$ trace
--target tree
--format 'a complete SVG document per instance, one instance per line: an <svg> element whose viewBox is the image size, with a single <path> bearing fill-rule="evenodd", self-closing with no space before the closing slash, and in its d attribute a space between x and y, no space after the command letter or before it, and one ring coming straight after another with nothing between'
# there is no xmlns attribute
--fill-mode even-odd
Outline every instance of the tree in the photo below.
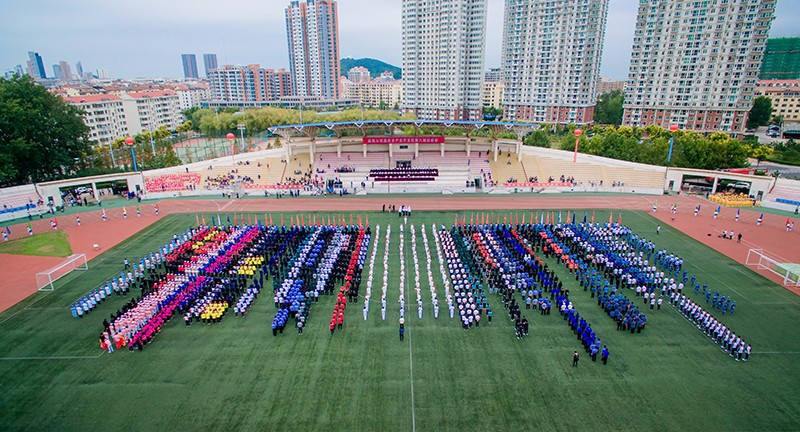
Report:
<svg viewBox="0 0 800 432"><path fill-rule="evenodd" d="M621 90L614 90L614 91L600 95L596 104L594 114L594 121L599 124L612 125L621 125L623 114L623 106L624 96Z"/></svg>
<svg viewBox="0 0 800 432"><path fill-rule="evenodd" d="M486 120L495 120L499 118L502 118L503 114L503 109L495 107L482 107L483 118Z"/></svg>
<svg viewBox="0 0 800 432"><path fill-rule="evenodd" d="M774 150L772 148L765 145L756 145L754 146L749 146L748 151L748 155L749 157L757 159L758 163L755 169L759 168L761 162L766 159L773 154Z"/></svg>
<svg viewBox="0 0 800 432"><path fill-rule="evenodd" d="M755 129L760 126L764 126L768 124L772 113L772 103L771 99L765 96L758 96L755 100L747 118L746 127L749 129Z"/></svg>
<svg viewBox="0 0 800 432"><path fill-rule="evenodd" d="M539 129L529 134L524 138L523 143L528 146L543 147L549 148L551 144L550 143L549 135L546 131Z"/></svg>
<svg viewBox="0 0 800 432"><path fill-rule="evenodd" d="M71 176L86 165L84 159L92 153L89 142L89 129L84 123L81 110L65 102L59 97L50 93L42 86L37 84L28 76L16 76L8 80L0 78L0 185L7 186L35 182L55 180Z"/></svg>

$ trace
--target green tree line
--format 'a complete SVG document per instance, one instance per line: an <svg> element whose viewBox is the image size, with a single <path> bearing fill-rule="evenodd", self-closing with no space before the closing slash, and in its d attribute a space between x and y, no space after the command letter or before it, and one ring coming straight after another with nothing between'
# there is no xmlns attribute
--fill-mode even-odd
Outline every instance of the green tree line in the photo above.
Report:
<svg viewBox="0 0 800 432"><path fill-rule="evenodd" d="M718 169L747 167L749 164L747 159L755 149L751 146L731 137L724 133L713 133L707 136L691 131L681 131L671 132L658 126L651 125L644 128L629 127L599 126L590 128L579 137L579 152L616 159L655 165L667 165L680 167L713 170ZM569 132L575 127L570 127L559 139L559 149L573 151L575 144L575 135ZM668 165L669 143L671 137L674 137L673 151L671 160Z"/></svg>

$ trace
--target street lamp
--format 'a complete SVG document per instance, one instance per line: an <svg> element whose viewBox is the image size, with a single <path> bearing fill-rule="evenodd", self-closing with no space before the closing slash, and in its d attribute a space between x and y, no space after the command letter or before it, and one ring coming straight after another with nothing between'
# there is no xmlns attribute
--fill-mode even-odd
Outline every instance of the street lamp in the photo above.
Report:
<svg viewBox="0 0 800 432"><path fill-rule="evenodd" d="M231 151L232 160L232 164L235 165L234 156L234 145L235 135L232 133L228 133L226 136L229 141L230 141Z"/></svg>
<svg viewBox="0 0 800 432"><path fill-rule="evenodd" d="M149 117L148 122L149 134L150 142L154 158L156 156L156 152L155 147L153 136L153 127L152 129L154 118L152 100L148 98Z"/></svg>
<svg viewBox="0 0 800 432"><path fill-rule="evenodd" d="M674 136L674 132L676 132L679 128L680 127L676 124L672 124L668 127L671 132L671 134L669 144L669 148L667 164L669 164L671 160L671 157L673 152Z"/></svg>
<svg viewBox="0 0 800 432"><path fill-rule="evenodd" d="M116 168L116 164L115 159L113 147L113 141L109 141L109 145L112 162L112 167L115 168Z"/></svg>
<svg viewBox="0 0 800 432"><path fill-rule="evenodd" d="M125 140L126 144L130 147L132 157L134 172L138 172L137 162L136 161L135 154L135 150L134 139L131 137L127 137Z"/></svg>
<svg viewBox="0 0 800 432"><path fill-rule="evenodd" d="M574 132L575 138L576 136L575 143L574 154L573 159L573 163L576 163L577 159L578 149L580 137L582 133L582 129L576 129Z"/></svg>
<svg viewBox="0 0 800 432"><path fill-rule="evenodd" d="M245 148L245 146L243 134L245 129L246 129L246 125L241 123L237 124L237 129L239 129L241 136L241 152L244 152Z"/></svg>

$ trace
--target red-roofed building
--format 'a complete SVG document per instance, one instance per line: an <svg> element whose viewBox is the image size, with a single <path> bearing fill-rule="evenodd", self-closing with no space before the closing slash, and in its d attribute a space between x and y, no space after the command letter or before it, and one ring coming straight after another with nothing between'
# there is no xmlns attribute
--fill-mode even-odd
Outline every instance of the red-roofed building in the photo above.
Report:
<svg viewBox="0 0 800 432"><path fill-rule="evenodd" d="M157 91L135 92L120 93L120 97L125 114L129 133L136 134L146 131L155 130L163 126L173 130L182 124L184 120L178 95L173 90L159 90Z"/></svg>
<svg viewBox="0 0 800 432"><path fill-rule="evenodd" d="M64 97L65 101L70 104L79 107L85 112L84 119L85 124L90 128L90 138L100 145L107 145L115 139L129 134L122 100L118 96L107 94L93 94L89 95L84 95Z"/></svg>

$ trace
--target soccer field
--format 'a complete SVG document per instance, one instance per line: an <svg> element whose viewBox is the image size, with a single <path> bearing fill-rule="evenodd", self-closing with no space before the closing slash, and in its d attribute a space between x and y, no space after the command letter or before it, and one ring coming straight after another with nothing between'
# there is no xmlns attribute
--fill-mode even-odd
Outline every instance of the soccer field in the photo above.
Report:
<svg viewBox="0 0 800 432"><path fill-rule="evenodd" d="M569 273L552 260L545 260L571 291L570 299L612 352L607 365L592 361L558 312L546 317L522 308L530 323L530 336L518 341L499 296L486 293L495 315L493 321L465 332L444 306L438 320L433 319L426 276L421 277L426 310L420 321L413 306L407 306L405 342L398 339L399 227L402 222L396 214L368 213L374 231L367 257L379 240L369 320L363 321L362 309L368 263L365 267L358 304L347 306L344 329L331 335L327 328L335 298L325 297L312 307L308 325L302 336L292 329L274 338L269 327L276 312L270 292L262 292L244 320L229 312L219 324L185 326L179 316L171 320L144 351L104 353L97 344L103 321L130 297L111 297L82 319L72 318L68 305L121 270L124 257L136 261L195 223L195 214L168 216L90 262L89 272L74 272L59 281L54 292L38 293L0 314L0 430L308 430L348 431L537 430L797 430L800 423L800 336L800 299L790 292L666 225L656 237L657 221L644 212L622 212L622 223L685 260L687 272L737 300L736 315L721 315L688 289L684 291L754 347L749 362L736 362L665 302L660 311L644 310L649 322L643 334L623 333ZM430 224L451 226L455 212L415 212L408 223L415 224L421 273L427 272L420 225L428 230L434 280L442 298L442 282ZM387 320L379 318L386 224L392 224L388 271ZM406 305L415 304L411 235L405 228ZM571 367L572 352L582 352L579 368ZM608 220L608 212L598 211L597 221Z"/></svg>

